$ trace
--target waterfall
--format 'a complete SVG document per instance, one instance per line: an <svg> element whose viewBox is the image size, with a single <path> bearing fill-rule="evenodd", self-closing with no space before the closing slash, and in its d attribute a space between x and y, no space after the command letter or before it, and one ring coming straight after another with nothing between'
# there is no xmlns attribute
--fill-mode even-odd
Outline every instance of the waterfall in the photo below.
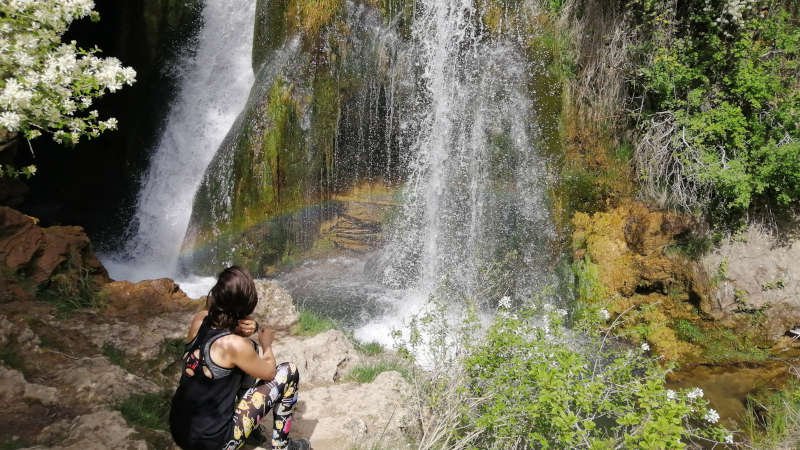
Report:
<svg viewBox="0 0 800 450"><path fill-rule="evenodd" d="M177 65L182 74L177 94L174 99L157 145L152 154L148 171L142 180L134 216L126 234L126 246L120 254L103 256L103 261L113 278L137 281L142 279L175 276L181 246L191 216L193 198L208 165L226 134L245 104L254 79L251 61L255 0L206 0L203 10L203 26L198 36L196 52L187 52L186 58Z"/></svg>
<svg viewBox="0 0 800 450"><path fill-rule="evenodd" d="M386 330L399 326L411 313L419 312L433 295L455 305L465 299L491 308L501 296L508 295L515 299L529 298L549 283L550 262L548 246L555 236L545 201L545 164L537 149L538 128L529 90L531 67L517 46L501 38L491 40L482 31L473 0L425 0L417 4L420 10L414 23L411 46L398 63L415 74L403 78L416 80L411 97L401 105L400 147L406 149L409 174L403 193L404 205L399 217L389 226L390 236L379 257L377 277L386 285L402 291L400 298L393 294L394 307L383 318L370 322L355 333L362 339L385 341Z"/></svg>

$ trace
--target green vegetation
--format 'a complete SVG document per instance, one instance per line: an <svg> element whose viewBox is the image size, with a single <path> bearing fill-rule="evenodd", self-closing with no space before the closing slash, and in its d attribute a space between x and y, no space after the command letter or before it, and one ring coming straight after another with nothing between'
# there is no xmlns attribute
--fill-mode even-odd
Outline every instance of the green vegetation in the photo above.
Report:
<svg viewBox="0 0 800 450"><path fill-rule="evenodd" d="M376 342L365 342L356 341L355 346L356 350L367 356L375 356L380 354L384 352L384 347L380 343Z"/></svg>
<svg viewBox="0 0 800 450"><path fill-rule="evenodd" d="M107 342L103 345L101 350L103 355L107 357L111 363L121 367L126 367L126 363L128 359L124 352L120 349L112 344Z"/></svg>
<svg viewBox="0 0 800 450"><path fill-rule="evenodd" d="M594 320L594 331L576 341L562 323L566 312L545 304L511 312L501 310L483 338L436 328L448 320L422 318L417 321L432 337L432 342L449 341L452 345L440 349L445 352L419 391L432 416L423 420L423 444L429 448L478 448L495 449L516 447L549 448L684 448L689 444L733 442L732 434L717 425L719 416L706 402L700 389L673 391L665 387L666 370L643 348L631 349L611 343L606 334L599 331L599 322ZM472 329L467 323L462 330Z"/></svg>
<svg viewBox="0 0 800 450"><path fill-rule="evenodd" d="M645 182L658 183L682 206L706 211L713 219L736 222L750 208L767 207L780 211L800 201L800 90L797 79L800 68L800 28L796 9L775 1L726 2L688 1L678 10L671 3L648 0L634 0L628 3L636 12L631 14L639 32L639 38L632 55L636 65L634 94L643 100L633 119L649 126L638 149L651 159L668 158L669 164L658 167L647 164L640 168Z"/></svg>
<svg viewBox="0 0 800 450"><path fill-rule="evenodd" d="M759 395L751 396L748 400L748 414L745 418L744 429L750 440L752 448L771 449L796 448L800 438L797 434L800 429L800 382L793 378L783 390L777 391L772 390L763 392Z"/></svg>
<svg viewBox="0 0 800 450"><path fill-rule="evenodd" d="M14 439L10 437L3 438L3 440L0 444L0 450L16 450L22 448L29 447L30 443L20 438Z"/></svg>
<svg viewBox="0 0 800 450"><path fill-rule="evenodd" d="M127 422L133 425L153 430L157 430L168 431L168 418L172 391L163 391L158 393L146 393L134 394L129 397L116 406L119 411L120 411Z"/></svg>
<svg viewBox="0 0 800 450"><path fill-rule="evenodd" d="M728 328L717 326L702 327L686 319L679 319L674 322L673 328L679 339L696 345L702 349L704 360L713 363L736 362L763 362L770 358L769 346L759 339L757 332L749 329L743 332L737 332Z"/></svg>
<svg viewBox="0 0 800 450"><path fill-rule="evenodd" d="M82 267L75 268L71 267L62 272L52 276L46 286L42 286L37 294L37 298L53 303L61 314L69 314L77 310L87 308L98 308L103 305L104 300L98 291L98 287L93 280L89 269Z"/></svg>
<svg viewBox="0 0 800 450"><path fill-rule="evenodd" d="M0 348L0 360L7 367L21 371L24 369L24 360L17 350L8 344Z"/></svg>
<svg viewBox="0 0 800 450"><path fill-rule="evenodd" d="M410 376L407 364L397 361L380 361L378 362L359 365L353 368L348 374L347 379L361 383L367 383L371 382L381 373L389 371L397 371L406 379L410 378Z"/></svg>
<svg viewBox="0 0 800 450"><path fill-rule="evenodd" d="M299 315L298 322L293 329L293 333L302 336L309 336L318 334L335 328L336 324L333 320L322 316L309 310L300 310Z"/></svg>

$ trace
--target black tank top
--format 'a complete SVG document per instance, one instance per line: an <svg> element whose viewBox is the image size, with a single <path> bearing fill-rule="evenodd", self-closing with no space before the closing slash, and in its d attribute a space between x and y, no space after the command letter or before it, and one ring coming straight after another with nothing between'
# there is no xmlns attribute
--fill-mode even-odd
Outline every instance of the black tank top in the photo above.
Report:
<svg viewBox="0 0 800 450"><path fill-rule="evenodd" d="M241 384L243 372L237 368L230 369L217 366L210 358L210 348L214 341L232 333L228 330L210 328L210 319L206 316L196 336L186 347L183 370L179 384L172 400L170 415L170 429L175 442L184 450L221 450L232 434L234 410L237 392Z"/></svg>

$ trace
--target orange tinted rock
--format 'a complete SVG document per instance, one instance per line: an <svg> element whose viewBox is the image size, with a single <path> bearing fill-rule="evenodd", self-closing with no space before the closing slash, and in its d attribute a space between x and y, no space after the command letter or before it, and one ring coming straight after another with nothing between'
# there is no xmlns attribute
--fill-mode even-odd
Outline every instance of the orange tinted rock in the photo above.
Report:
<svg viewBox="0 0 800 450"><path fill-rule="evenodd" d="M1 300L21 299L20 290L31 296L38 289L50 287L51 281L58 276L58 289L75 290L88 284L99 286L110 280L106 271L93 252L90 240L81 227L69 226L40 227L34 219L8 207L0 207L0 280L9 287L0 293Z"/></svg>
<svg viewBox="0 0 800 450"><path fill-rule="evenodd" d="M188 297L172 279L166 278L151 280L146 280L135 283L127 281L116 281L106 284L99 293L105 304L103 314L112 317L149 317L168 312L193 310L205 303L194 301Z"/></svg>

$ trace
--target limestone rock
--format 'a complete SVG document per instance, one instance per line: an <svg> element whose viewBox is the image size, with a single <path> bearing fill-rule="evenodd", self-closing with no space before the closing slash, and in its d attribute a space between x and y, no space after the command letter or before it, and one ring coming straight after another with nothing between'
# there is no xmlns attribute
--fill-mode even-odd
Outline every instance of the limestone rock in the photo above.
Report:
<svg viewBox="0 0 800 450"><path fill-rule="evenodd" d="M0 400L7 405L19 399L20 395L25 400L37 401L45 405L56 404L59 400L57 388L27 382L21 372L0 366Z"/></svg>
<svg viewBox="0 0 800 450"><path fill-rule="evenodd" d="M309 436L315 450L361 448L396 448L403 439L403 431L410 423L411 412L407 398L411 388L398 372L391 371L379 374L373 382L368 384L347 383L301 391L295 428L298 435Z"/></svg>
<svg viewBox="0 0 800 450"><path fill-rule="evenodd" d="M289 361L294 362L299 369L301 383L315 385L329 384L337 381L347 366L355 363L359 357L352 344L340 330L330 330L309 338L304 338L289 336L277 340L272 347L278 362Z"/></svg>
<svg viewBox="0 0 800 450"><path fill-rule="evenodd" d="M60 386L64 386L74 392L77 399L94 408L99 408L105 405L113 404L128 397L132 393L153 393L159 391L159 387L154 383L130 373L111 363L104 356L79 358L73 365L59 368L55 376L56 383Z"/></svg>
<svg viewBox="0 0 800 450"><path fill-rule="evenodd" d="M775 238L755 227L750 227L745 233L725 242L716 250L704 258L703 265L716 286L713 295L701 304L703 311L721 320L739 313L750 313L758 311L765 316L765 330L771 340L778 339L800 326L800 245L800 241L796 240L786 243L781 243Z"/></svg>
<svg viewBox="0 0 800 450"><path fill-rule="evenodd" d="M591 216L578 212L573 219L574 232L573 237L573 248L575 259L579 260L587 256L602 268L600 275L601 282L613 292L617 292L626 297L630 297L639 289L661 289L673 283L682 282L691 275L691 267L666 255L664 251L676 236L689 230L691 222L688 217L672 213L650 210L642 204L632 203L617 208L608 212L598 213Z"/></svg>
<svg viewBox="0 0 800 450"><path fill-rule="evenodd" d="M265 325L277 330L287 330L297 323L298 319L298 313L291 297L287 291L280 286L277 282L270 280L258 279L254 281L259 300L253 315Z"/></svg>
<svg viewBox="0 0 800 450"><path fill-rule="evenodd" d="M154 317L165 313L196 310L201 304L189 298L172 279L166 278L151 280L146 280L135 283L124 281L117 281L106 284L99 293L105 302L104 316L123 318L127 321Z"/></svg>
<svg viewBox="0 0 800 450"><path fill-rule="evenodd" d="M0 269L0 280L11 288L0 291L0 300L8 301L22 298L37 288L52 288L64 293L79 293L82 289L97 287L109 281L108 274L94 254L89 239L81 227L71 226L56 226L44 228L38 226L35 219L7 207L0 207ZM18 282L23 272L25 279L23 283Z"/></svg>
<svg viewBox="0 0 800 450"><path fill-rule="evenodd" d="M120 412L108 410L101 410L88 414L79 416L73 419L57 422L41 431L38 441L42 446L33 447L35 449L68 450L105 450L109 449L126 450L147 450L146 441L134 439L135 430L128 426Z"/></svg>

